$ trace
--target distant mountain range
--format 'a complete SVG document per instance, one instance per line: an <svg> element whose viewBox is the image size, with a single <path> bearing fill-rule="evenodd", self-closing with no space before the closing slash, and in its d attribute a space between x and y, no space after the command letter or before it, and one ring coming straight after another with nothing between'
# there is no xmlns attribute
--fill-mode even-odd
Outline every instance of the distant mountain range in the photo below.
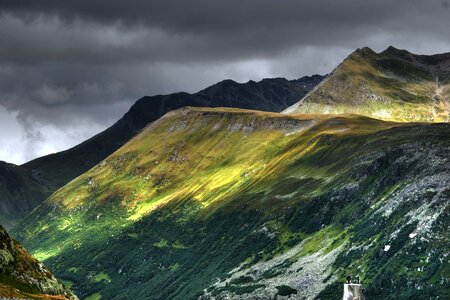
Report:
<svg viewBox="0 0 450 300"><path fill-rule="evenodd" d="M259 82L250 81L242 84L231 80L225 80L194 94L182 93L144 97L138 100L122 118L108 129L71 149L39 158L20 166L0 162L0 224L10 227L34 208L55 191L76 177L82 174L107 157L125 143L149 123L157 119L172 110L186 106L207 107L235 107L280 112L300 99L325 77L317 75L309 77L305 77L295 80L288 80L283 78L265 79Z"/></svg>
<svg viewBox="0 0 450 300"><path fill-rule="evenodd" d="M427 56L413 54L405 50L401 50L391 47L380 53L377 53L366 47L355 51L349 56L318 86L300 101L285 111L287 113L327 113L335 114L348 113L363 115L384 120L403 122L448 122L450 110L450 53Z"/></svg>

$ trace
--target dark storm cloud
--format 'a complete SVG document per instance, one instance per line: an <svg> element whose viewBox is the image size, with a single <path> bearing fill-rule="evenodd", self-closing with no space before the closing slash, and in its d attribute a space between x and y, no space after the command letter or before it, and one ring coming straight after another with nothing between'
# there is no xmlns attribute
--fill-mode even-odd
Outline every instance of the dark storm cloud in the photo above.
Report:
<svg viewBox="0 0 450 300"><path fill-rule="evenodd" d="M407 17L407 13L416 12L425 13L429 12L438 13L440 8L448 6L448 1L398 0L400 1L378 0L371 1L345 0L341 1L329 0L303 1L293 0L274 1L270 0L230 0L226 1L218 0L172 0L158 1L136 0L132 1L104 0L91 1L87 0L72 1L50 0L21 0L10 1L0 1L0 5L7 11L20 13L31 18L37 13L56 16L68 22L81 19L101 23L115 23L119 22L124 25L144 24L176 33L203 33L224 34L248 28L265 28L274 29L294 25L307 25L316 24L319 18L325 27L330 24L334 27L359 25L363 23L374 23L394 17Z"/></svg>
<svg viewBox="0 0 450 300"><path fill-rule="evenodd" d="M233 0L223 1L210 0L120 1L115 0L90 1L84 0L78 1L0 1L3 13L15 16L27 23L2 25L2 36L16 26L26 31L8 35L8 41L1 50L0 59L14 61L18 63L33 60L41 62L64 59L94 63L109 63L115 61L139 61L143 59L152 61L221 60L249 57L275 55L299 45L320 46L343 46L363 40L368 35L380 33L388 30L392 33L430 33L434 36L447 33L449 12L442 0L366 1L353 0L349 1L322 0L314 1ZM41 24L33 31L27 31L31 25ZM71 28L77 28L68 34Z"/></svg>
<svg viewBox="0 0 450 300"><path fill-rule="evenodd" d="M80 141L119 118L136 99L145 94L166 93L181 90L193 91L227 77L242 81L270 76L298 77L309 74L329 72L343 58L357 47L370 46L380 51L390 44L414 51L429 53L449 51L450 11L448 1L398 0L350 1L320 0L303 1L233 0L224 1L210 0L172 0L150 1L85 0L73 1L52 0L0 1L0 105L12 112L24 131L23 135L28 144L53 142L56 151ZM23 161L46 151L30 153L24 150ZM69 135L68 142L58 142L54 135Z"/></svg>

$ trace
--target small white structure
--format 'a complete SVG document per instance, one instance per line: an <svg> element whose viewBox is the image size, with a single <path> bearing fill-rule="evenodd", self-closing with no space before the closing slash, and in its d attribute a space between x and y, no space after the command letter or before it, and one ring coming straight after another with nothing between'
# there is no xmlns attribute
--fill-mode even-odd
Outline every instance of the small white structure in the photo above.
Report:
<svg viewBox="0 0 450 300"><path fill-rule="evenodd" d="M364 300L363 288L361 284L355 284L352 283L348 284L344 284L344 293L343 300Z"/></svg>

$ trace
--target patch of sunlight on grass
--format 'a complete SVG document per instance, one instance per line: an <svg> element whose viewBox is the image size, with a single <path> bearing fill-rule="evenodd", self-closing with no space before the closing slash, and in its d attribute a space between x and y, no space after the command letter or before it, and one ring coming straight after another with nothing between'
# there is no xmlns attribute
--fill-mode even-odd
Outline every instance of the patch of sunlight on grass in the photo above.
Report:
<svg viewBox="0 0 450 300"><path fill-rule="evenodd" d="M128 233L130 234L126 234L131 238L137 240L138 238L138 234L136 233Z"/></svg>
<svg viewBox="0 0 450 300"><path fill-rule="evenodd" d="M60 280L64 285L65 287L69 288L69 289L73 287L74 283L74 282L70 280L66 280L62 279Z"/></svg>
<svg viewBox="0 0 450 300"><path fill-rule="evenodd" d="M58 246L55 247L50 249L43 250L38 250L32 253L32 254L36 259L40 261L44 261L50 258L58 255L62 250L62 248Z"/></svg>
<svg viewBox="0 0 450 300"><path fill-rule="evenodd" d="M168 241L164 239L162 239L158 242L153 243L153 247L154 246L158 248L163 248L168 246Z"/></svg>
<svg viewBox="0 0 450 300"><path fill-rule="evenodd" d="M172 248L179 249L186 249L189 248L180 242L180 241L176 240L178 241L174 241L176 242L172 244Z"/></svg>
<svg viewBox="0 0 450 300"><path fill-rule="evenodd" d="M239 179L245 168L239 167L227 167L229 168L224 168L217 172L213 175L208 178L207 183L204 187L200 193L197 193L196 197L200 199L205 198L207 194L211 191L227 185L236 181Z"/></svg>
<svg viewBox="0 0 450 300"><path fill-rule="evenodd" d="M84 299L85 300L101 300L102 298L101 294L97 292L97 293L92 294Z"/></svg>
<svg viewBox="0 0 450 300"><path fill-rule="evenodd" d="M75 267L71 267L67 269L67 271L73 273L77 273L79 270L79 268Z"/></svg>
<svg viewBox="0 0 450 300"><path fill-rule="evenodd" d="M92 277L91 281L97 283L102 282L106 283L110 283L111 281L111 279L107 273L103 272L99 273Z"/></svg>
<svg viewBox="0 0 450 300"><path fill-rule="evenodd" d="M64 219L58 227L59 230L64 230L70 226L71 226L72 222L73 224L72 220L68 219Z"/></svg>
<svg viewBox="0 0 450 300"><path fill-rule="evenodd" d="M49 225L47 224L44 225L38 230L42 232L43 231L47 230L49 227Z"/></svg>
<svg viewBox="0 0 450 300"><path fill-rule="evenodd" d="M328 226L317 232L305 240L305 242L298 256L303 256L312 254L318 251L323 249L327 253L328 253L346 241L348 237L345 230L340 229L334 226Z"/></svg>
<svg viewBox="0 0 450 300"><path fill-rule="evenodd" d="M170 193L164 197L156 197L144 202L139 203L137 207L133 210L131 215L127 218L127 220L132 221L136 221L145 215L156 209L160 204L168 202L171 199L177 194L170 194Z"/></svg>
<svg viewBox="0 0 450 300"><path fill-rule="evenodd" d="M180 266L179 263L177 263L170 265L169 268L171 271L175 271L179 269Z"/></svg>

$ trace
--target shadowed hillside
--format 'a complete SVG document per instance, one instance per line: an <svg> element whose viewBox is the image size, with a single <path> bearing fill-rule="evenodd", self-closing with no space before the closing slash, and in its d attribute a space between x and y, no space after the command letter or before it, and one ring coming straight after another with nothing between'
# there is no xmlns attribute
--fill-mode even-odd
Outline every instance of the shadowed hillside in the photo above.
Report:
<svg viewBox="0 0 450 300"><path fill-rule="evenodd" d="M50 191L46 186L42 185L25 169L15 165L2 162L0 162L0 223L6 227L12 227L16 220L24 216L43 201L44 195L49 195Z"/></svg>

